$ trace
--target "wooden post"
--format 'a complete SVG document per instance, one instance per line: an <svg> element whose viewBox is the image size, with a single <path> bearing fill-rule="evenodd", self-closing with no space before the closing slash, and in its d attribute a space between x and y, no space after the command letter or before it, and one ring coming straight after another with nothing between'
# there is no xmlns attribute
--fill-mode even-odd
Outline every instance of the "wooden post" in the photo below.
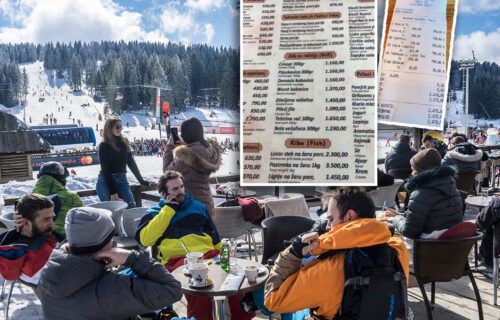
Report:
<svg viewBox="0 0 500 320"><path fill-rule="evenodd" d="M420 128L416 128L415 131L414 140L414 144L413 144L416 151L419 151L421 146L423 135L423 129Z"/></svg>

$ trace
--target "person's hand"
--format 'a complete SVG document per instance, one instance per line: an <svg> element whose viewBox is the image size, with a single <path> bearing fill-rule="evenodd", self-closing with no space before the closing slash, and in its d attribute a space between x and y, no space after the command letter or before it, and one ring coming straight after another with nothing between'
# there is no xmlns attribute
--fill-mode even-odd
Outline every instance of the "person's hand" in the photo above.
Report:
<svg viewBox="0 0 500 320"><path fill-rule="evenodd" d="M124 201L123 199L119 197L117 193L114 194L110 196L112 202L113 201Z"/></svg>
<svg viewBox="0 0 500 320"><path fill-rule="evenodd" d="M24 219L18 211L15 211L13 221L15 225L17 231L20 232L22 228L24 223Z"/></svg>
<svg viewBox="0 0 500 320"><path fill-rule="evenodd" d="M316 231L304 234L301 238L295 238L292 242L290 252L294 255L299 258L303 258L303 257L308 255L313 249L319 246L319 241L318 243L319 235Z"/></svg>
<svg viewBox="0 0 500 320"><path fill-rule="evenodd" d="M139 182L141 183L140 184L144 186L151 186L152 184L152 182L151 181L143 180Z"/></svg>
<svg viewBox="0 0 500 320"><path fill-rule="evenodd" d="M393 216L387 216L387 215L383 218L379 220L385 222L389 223L392 223L394 218Z"/></svg>
<svg viewBox="0 0 500 320"><path fill-rule="evenodd" d="M399 215L403 215L397 211L390 208L386 208L386 217L394 217Z"/></svg>
<svg viewBox="0 0 500 320"><path fill-rule="evenodd" d="M131 251L120 248L111 248L111 249L104 251L96 253L93 257L94 260L103 261L106 263L105 268L108 269L122 265L125 263Z"/></svg>
<svg viewBox="0 0 500 320"><path fill-rule="evenodd" d="M166 204L173 205L179 205L179 203L177 201L176 196L172 195L168 194L170 195L167 195L164 199Z"/></svg>
<svg viewBox="0 0 500 320"><path fill-rule="evenodd" d="M61 250L66 253L69 254L70 252L70 250L69 243L65 243L60 246L60 250Z"/></svg>

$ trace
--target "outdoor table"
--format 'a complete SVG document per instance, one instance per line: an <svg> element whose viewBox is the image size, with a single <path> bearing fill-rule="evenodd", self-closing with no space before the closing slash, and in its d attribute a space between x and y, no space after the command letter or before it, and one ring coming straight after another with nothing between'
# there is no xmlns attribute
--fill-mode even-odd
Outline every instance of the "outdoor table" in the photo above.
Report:
<svg viewBox="0 0 500 320"><path fill-rule="evenodd" d="M482 197L484 196L470 196L465 199L465 203L468 205L481 209L487 206L491 201L494 197L495 196Z"/></svg>
<svg viewBox="0 0 500 320"><path fill-rule="evenodd" d="M211 297L214 303L213 313L213 318L216 319L224 320L223 304L227 296L232 295L242 294L253 291L265 285L265 283L269 275L268 269L264 267L265 273L259 275L255 283L249 283L245 276L239 288L236 292L232 291L221 291L220 288L229 272L222 269L219 264L211 263L208 267L208 276L212 281L212 285L204 288L196 288L189 285L190 276L184 274L184 267L180 267L171 273L181 284L183 293L193 295L206 296ZM249 260L241 259L236 259L241 272L244 273L244 269L246 266L253 265L259 267L263 267L263 265Z"/></svg>
<svg viewBox="0 0 500 320"><path fill-rule="evenodd" d="M242 198L251 197L256 195L256 191L245 189L246 190L241 190L237 192L231 193L218 193L216 192L211 195L216 198L226 198L230 199L237 198L237 197Z"/></svg>

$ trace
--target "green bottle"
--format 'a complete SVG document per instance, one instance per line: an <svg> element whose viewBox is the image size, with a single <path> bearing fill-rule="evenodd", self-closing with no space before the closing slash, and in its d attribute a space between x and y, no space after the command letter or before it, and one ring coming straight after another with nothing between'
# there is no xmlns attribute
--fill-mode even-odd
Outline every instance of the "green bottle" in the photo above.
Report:
<svg viewBox="0 0 500 320"><path fill-rule="evenodd" d="M222 246L220 252L220 265L223 270L228 271L230 270L230 252L229 243L228 239L223 239L222 242Z"/></svg>

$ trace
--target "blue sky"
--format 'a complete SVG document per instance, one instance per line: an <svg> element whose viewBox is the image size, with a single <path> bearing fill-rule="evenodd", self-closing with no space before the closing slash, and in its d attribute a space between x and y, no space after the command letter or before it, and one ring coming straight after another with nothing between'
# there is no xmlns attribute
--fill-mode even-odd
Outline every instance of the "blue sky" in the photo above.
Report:
<svg viewBox="0 0 500 320"><path fill-rule="evenodd" d="M205 43L216 46L230 46L235 47L239 45L237 30L238 24L238 13L235 9L235 0L176 0L172 1L144 0L0 0L0 43L17 42L29 42L40 43L61 41L66 42L78 40L88 41L95 40L131 40L194 43Z"/></svg>

